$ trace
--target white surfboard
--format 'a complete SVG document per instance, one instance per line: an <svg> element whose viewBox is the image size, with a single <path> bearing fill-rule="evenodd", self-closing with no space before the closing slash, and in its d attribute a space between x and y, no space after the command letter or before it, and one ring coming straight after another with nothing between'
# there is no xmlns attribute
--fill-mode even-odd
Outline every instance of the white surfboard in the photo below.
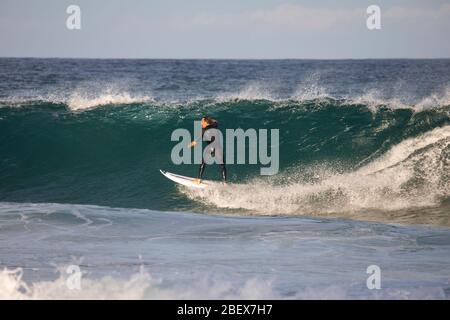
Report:
<svg viewBox="0 0 450 320"><path fill-rule="evenodd" d="M187 177L185 176L179 175L161 170L159 171L167 178L179 184L189 187L201 189L214 185L214 181L202 180L200 184L198 183L196 178Z"/></svg>

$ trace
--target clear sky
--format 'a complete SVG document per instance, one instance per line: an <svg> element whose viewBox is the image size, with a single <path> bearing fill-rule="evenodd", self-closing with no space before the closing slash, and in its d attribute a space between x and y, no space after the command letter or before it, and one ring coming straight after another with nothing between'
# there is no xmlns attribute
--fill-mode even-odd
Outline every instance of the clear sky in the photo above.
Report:
<svg viewBox="0 0 450 320"><path fill-rule="evenodd" d="M0 57L79 57L102 58L332 58L423 58L450 57L450 0L387 0L298 1L268 0L71 0L0 0ZM366 26L366 8L374 3L381 8L381 30L368 30ZM66 28L67 8L71 3L81 7L81 30L70 30Z"/></svg>

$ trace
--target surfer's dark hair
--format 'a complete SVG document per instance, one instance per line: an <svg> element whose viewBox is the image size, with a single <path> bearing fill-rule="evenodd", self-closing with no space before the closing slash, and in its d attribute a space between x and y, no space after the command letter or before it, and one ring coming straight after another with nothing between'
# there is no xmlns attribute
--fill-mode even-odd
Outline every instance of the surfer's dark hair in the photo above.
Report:
<svg viewBox="0 0 450 320"><path fill-rule="evenodd" d="M203 116L202 119L203 119L209 124L213 123L215 120L207 116Z"/></svg>
<svg viewBox="0 0 450 320"><path fill-rule="evenodd" d="M217 120L214 119L207 116L204 116L203 115L202 120L206 121L208 127L217 127L218 125L218 124Z"/></svg>

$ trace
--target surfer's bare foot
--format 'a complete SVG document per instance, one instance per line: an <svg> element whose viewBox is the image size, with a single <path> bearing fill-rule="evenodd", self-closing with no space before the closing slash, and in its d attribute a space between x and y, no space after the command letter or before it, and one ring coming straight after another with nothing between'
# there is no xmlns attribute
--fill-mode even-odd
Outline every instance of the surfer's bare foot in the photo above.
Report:
<svg viewBox="0 0 450 320"><path fill-rule="evenodd" d="M201 179L196 179L195 182L197 184L201 184Z"/></svg>

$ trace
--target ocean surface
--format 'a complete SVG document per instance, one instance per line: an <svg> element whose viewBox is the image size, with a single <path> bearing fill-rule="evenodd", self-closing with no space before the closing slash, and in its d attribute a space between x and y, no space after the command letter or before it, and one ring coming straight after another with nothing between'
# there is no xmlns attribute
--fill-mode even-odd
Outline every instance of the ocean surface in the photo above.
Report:
<svg viewBox="0 0 450 320"><path fill-rule="evenodd" d="M0 58L0 298L355 298L393 299L426 298L450 299L450 60L140 60L30 59ZM176 165L171 162L171 149L177 144L169 139L174 129L185 128L193 132L193 122L205 114L219 120L221 129L279 129L280 172L273 176L260 176L261 165L227 165L230 183L203 190L192 190L176 185L159 174L159 169L195 177L198 165ZM381 289L368 290L366 267L377 264L381 271ZM67 287L69 265L77 265L83 273L80 290ZM220 180L219 166L207 166L205 179Z"/></svg>

